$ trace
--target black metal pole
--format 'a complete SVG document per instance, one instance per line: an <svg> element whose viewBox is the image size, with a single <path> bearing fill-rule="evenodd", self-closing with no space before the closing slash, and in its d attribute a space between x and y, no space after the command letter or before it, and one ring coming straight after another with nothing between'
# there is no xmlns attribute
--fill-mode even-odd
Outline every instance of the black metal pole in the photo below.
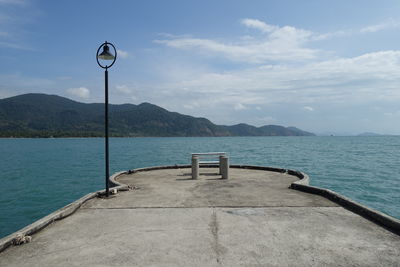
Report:
<svg viewBox="0 0 400 267"><path fill-rule="evenodd" d="M109 140L108 117L108 70L106 66L105 71L105 155L106 175L105 179L106 191L106 197L109 197Z"/></svg>

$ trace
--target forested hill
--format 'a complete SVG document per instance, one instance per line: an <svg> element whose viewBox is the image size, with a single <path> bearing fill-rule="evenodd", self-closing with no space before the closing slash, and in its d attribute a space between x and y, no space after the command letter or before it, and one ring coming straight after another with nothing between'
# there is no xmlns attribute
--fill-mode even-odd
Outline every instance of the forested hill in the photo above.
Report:
<svg viewBox="0 0 400 267"><path fill-rule="evenodd" d="M89 104L77 102L60 96L41 94L26 94L0 100L0 137L87 137L104 136L104 103ZM114 105L109 105L109 124L110 136L128 136L133 137L164 136L168 137L175 136L179 137L190 136L308 136L314 134L300 130L294 127L287 127L272 125L257 127L245 124L240 124L232 126L226 126L216 125L204 118L198 118L169 111L153 104L143 103L139 105L130 104Z"/></svg>

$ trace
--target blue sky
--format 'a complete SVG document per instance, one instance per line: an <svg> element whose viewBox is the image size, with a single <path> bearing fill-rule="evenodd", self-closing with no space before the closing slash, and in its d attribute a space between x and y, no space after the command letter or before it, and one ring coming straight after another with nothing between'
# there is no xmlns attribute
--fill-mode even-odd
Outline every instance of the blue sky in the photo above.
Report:
<svg viewBox="0 0 400 267"><path fill-rule="evenodd" d="M149 102L180 113L207 118L215 123L230 125L242 122L258 126L272 124L297 127L314 132L358 133L368 131L400 135L400 1L262 1L254 0L206 1L173 0L121 1L78 1L0 0L0 98L34 92L60 95L79 101L88 103L104 101L104 76L95 59L95 53L99 45L106 40L114 43L119 52L117 61L110 71L110 102L116 104Z"/></svg>

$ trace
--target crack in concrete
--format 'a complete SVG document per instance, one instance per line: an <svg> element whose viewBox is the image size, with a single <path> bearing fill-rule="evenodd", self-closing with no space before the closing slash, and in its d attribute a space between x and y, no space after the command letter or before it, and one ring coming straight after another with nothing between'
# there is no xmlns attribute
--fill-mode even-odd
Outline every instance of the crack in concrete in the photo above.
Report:
<svg viewBox="0 0 400 267"><path fill-rule="evenodd" d="M221 258L220 258L222 251L220 250L222 250L219 244L218 237L219 223L218 225L217 217L215 209L214 208L211 216L211 220L209 224L210 229L213 239L212 243L212 247L214 251L216 256L216 260L219 265L221 265Z"/></svg>

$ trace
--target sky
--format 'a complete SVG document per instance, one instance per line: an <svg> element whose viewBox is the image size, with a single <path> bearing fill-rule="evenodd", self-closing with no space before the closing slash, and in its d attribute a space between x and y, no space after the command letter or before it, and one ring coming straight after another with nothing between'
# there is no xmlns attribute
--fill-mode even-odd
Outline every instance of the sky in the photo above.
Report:
<svg viewBox="0 0 400 267"><path fill-rule="evenodd" d="M267 0L167 0L126 1L78 0L63 1L37 0L0 0L0 99L27 93L55 94L85 103L104 102L104 71L96 63L96 50L105 40L116 45L118 55L115 65L109 69L110 104L149 102L178 113L207 118L217 124L231 125L243 123L259 126L272 124L296 127L316 133L349 133L374 132L384 134L400 134L400 1L338 0L277 1Z"/></svg>

